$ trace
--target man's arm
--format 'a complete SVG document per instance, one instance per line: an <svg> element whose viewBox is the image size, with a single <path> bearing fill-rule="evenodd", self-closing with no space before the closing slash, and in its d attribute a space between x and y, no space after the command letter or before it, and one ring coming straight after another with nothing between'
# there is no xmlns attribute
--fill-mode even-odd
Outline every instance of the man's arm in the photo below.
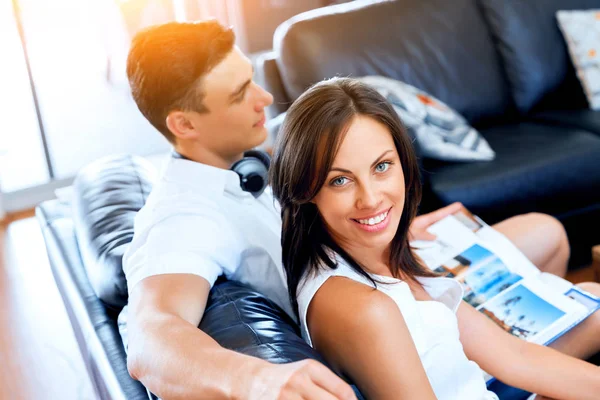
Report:
<svg viewBox="0 0 600 400"><path fill-rule="evenodd" d="M203 278L190 274L165 274L145 278L134 287L130 297L128 323L129 334L128 369L132 377L139 380L153 393L164 399L294 399L356 399L349 386L320 363L310 360L281 365L276 365L223 348L209 336L197 328L203 314L210 289L209 283Z"/></svg>
<svg viewBox="0 0 600 400"><path fill-rule="evenodd" d="M409 399L430 400L436 398L425 371L405 321L396 303L388 296L382 292L344 277L331 277L321 286L310 303L307 318L308 327L315 348L323 354L331 365L349 375L368 399Z"/></svg>

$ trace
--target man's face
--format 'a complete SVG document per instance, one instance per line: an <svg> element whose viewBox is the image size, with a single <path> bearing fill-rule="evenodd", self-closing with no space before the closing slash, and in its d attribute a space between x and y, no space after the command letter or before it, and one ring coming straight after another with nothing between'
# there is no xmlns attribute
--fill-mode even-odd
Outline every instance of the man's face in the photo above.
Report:
<svg viewBox="0 0 600 400"><path fill-rule="evenodd" d="M197 131L200 142L210 150L226 158L233 158L246 151L261 144L267 137L264 108L270 105L273 101L272 95L252 81L253 69L251 62L236 46L231 52L204 77L201 83L204 94L203 104L210 110L206 113L192 113L190 120Z"/></svg>

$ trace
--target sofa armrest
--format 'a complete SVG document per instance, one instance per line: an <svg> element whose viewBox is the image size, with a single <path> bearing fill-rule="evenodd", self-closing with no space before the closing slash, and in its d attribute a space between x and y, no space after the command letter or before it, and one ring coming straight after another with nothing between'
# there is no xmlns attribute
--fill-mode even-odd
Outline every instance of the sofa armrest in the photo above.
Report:
<svg viewBox="0 0 600 400"><path fill-rule="evenodd" d="M84 268L75 234L70 204L51 199L37 207L36 214L45 242L52 272L69 317L80 351L97 395L98 399L148 400L148 394L141 384L130 377L127 370L125 352L115 322L95 294Z"/></svg>

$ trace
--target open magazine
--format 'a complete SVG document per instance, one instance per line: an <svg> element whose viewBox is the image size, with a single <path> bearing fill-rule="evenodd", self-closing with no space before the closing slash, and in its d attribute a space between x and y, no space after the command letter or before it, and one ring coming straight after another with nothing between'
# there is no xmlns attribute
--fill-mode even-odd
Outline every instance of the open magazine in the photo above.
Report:
<svg viewBox="0 0 600 400"><path fill-rule="evenodd" d="M525 340L544 345L548 345L600 308L600 299L576 287L571 283L554 275L540 272L506 237L463 208L462 210L441 220L429 227L428 231L437 236L435 241L411 241L416 253L429 268L445 276L455 279L462 284L464 291L463 299L489 318L506 331Z"/></svg>

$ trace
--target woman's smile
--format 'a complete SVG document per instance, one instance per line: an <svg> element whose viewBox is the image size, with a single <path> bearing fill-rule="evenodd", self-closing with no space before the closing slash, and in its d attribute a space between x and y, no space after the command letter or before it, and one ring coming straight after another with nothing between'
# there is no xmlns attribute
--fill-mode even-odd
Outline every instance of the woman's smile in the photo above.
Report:
<svg viewBox="0 0 600 400"><path fill-rule="evenodd" d="M390 206L390 208L380 213L374 214L373 216L362 218L351 218L350 220L360 229L370 233L380 232L386 229L389 224L390 218L390 213L392 209Z"/></svg>

